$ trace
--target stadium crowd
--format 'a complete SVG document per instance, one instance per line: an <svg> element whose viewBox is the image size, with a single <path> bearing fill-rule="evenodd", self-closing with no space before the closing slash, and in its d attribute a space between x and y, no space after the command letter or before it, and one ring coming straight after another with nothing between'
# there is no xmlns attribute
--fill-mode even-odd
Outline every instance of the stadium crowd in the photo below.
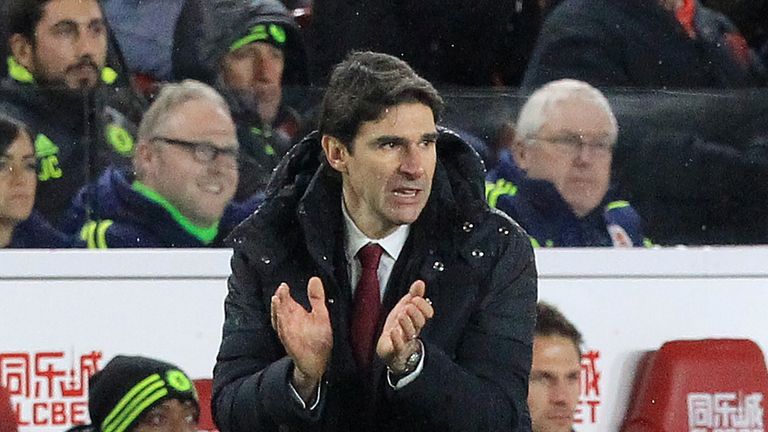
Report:
<svg viewBox="0 0 768 432"><path fill-rule="evenodd" d="M488 173L486 193L489 204L507 213L526 229L535 247L768 243L768 71L768 1L668 0L566 0L366 2L248 0L10 0L3 3L0 30L3 81L0 85L0 238L1 247L218 247L232 228L258 208L268 190L271 175L289 149L315 128L319 99L332 67L354 49L384 52L400 57L439 89L448 103L440 125L454 130L483 157Z"/></svg>

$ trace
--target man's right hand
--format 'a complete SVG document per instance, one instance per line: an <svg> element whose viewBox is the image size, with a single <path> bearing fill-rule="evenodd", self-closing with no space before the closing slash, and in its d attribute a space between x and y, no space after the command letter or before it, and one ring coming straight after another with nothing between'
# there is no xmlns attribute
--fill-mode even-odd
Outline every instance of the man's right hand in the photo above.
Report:
<svg viewBox="0 0 768 432"><path fill-rule="evenodd" d="M271 299L271 318L272 324L289 356L293 359L294 365L293 377L292 381L295 388L305 402L309 402L312 398L322 377L325 372L330 358L333 341L330 319L325 302L324 289L321 280L317 277L312 277L308 283L308 295L311 307L311 313L307 311L291 297L289 287L285 282L280 285Z"/></svg>

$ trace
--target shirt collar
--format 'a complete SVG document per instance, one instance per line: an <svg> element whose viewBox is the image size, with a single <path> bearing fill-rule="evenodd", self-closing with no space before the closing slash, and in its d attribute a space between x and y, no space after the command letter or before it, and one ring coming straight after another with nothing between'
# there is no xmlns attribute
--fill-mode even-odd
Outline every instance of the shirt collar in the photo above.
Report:
<svg viewBox="0 0 768 432"><path fill-rule="evenodd" d="M405 244L410 230L410 224L401 225L393 232L384 238L378 239L370 239L358 228L350 216L342 199L342 210L345 224L346 254L349 263L361 248L370 243L374 243L379 244L388 255L396 261Z"/></svg>

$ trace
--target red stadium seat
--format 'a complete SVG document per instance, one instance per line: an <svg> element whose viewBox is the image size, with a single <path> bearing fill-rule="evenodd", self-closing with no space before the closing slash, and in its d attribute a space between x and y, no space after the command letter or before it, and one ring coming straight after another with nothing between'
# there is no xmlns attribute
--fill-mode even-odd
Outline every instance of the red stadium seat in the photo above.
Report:
<svg viewBox="0 0 768 432"><path fill-rule="evenodd" d="M621 432L687 432L742 431L764 430L762 425L768 425L768 411L764 410L763 398L768 392L768 373L763 353L753 341L738 339L711 339L707 340L673 341L665 343L658 351L650 353L642 360L637 373L628 411Z"/></svg>
<svg viewBox="0 0 768 432"><path fill-rule="evenodd" d="M219 432L213 421L211 409L212 387L212 379L197 379L193 381L198 394L200 409L200 416L198 426L198 430L203 431L210 431Z"/></svg>
<svg viewBox="0 0 768 432"><path fill-rule="evenodd" d="M0 432L17 432L17 426L16 417L12 407L8 391L2 386L0 386Z"/></svg>

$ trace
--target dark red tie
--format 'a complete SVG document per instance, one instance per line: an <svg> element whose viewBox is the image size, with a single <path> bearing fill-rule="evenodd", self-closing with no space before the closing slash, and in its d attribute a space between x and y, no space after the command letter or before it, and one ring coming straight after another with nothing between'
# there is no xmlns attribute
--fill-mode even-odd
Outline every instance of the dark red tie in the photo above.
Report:
<svg viewBox="0 0 768 432"><path fill-rule="evenodd" d="M362 274L355 290L353 307L351 317L351 343L358 366L364 369L368 369L372 360L376 335L375 334L381 306L380 297L380 287L377 275L377 271L383 250L378 244L368 244L360 250L357 254L362 266Z"/></svg>

